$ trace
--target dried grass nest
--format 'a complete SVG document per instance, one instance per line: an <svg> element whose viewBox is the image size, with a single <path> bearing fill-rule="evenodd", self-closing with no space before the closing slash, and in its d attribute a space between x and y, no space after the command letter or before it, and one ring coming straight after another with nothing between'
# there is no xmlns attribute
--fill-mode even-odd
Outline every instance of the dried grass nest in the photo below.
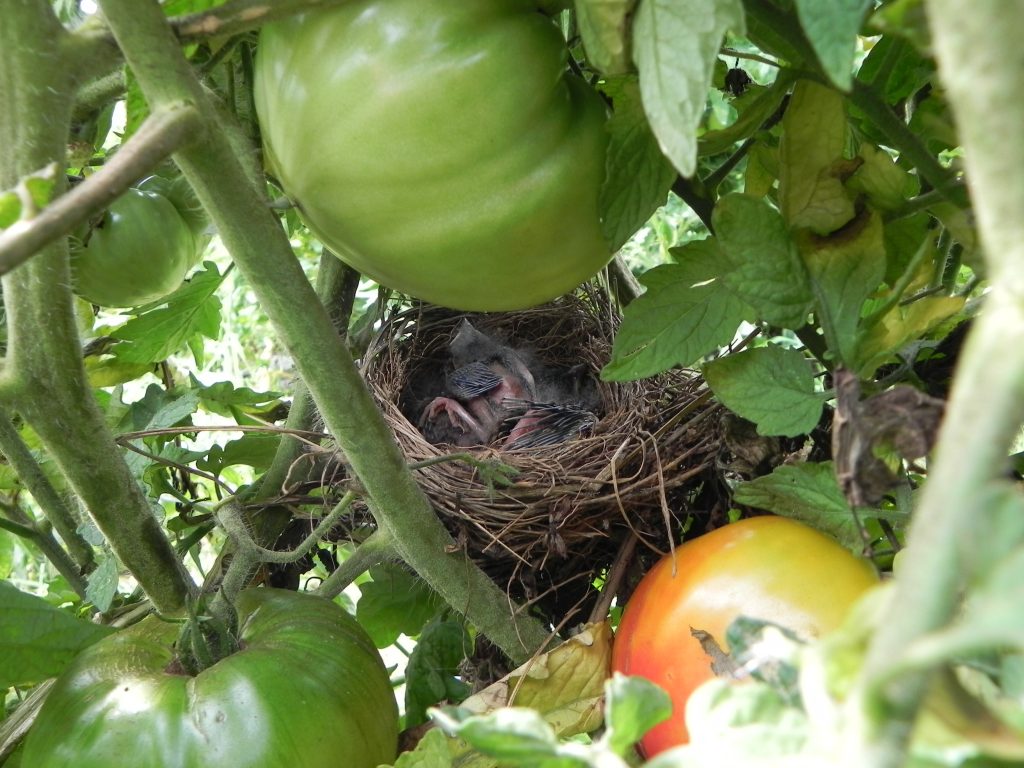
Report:
<svg viewBox="0 0 1024 768"><path fill-rule="evenodd" d="M652 550L667 550L669 533L676 530L711 473L718 449L717 411L700 376L693 371L675 370L635 382L598 382L602 403L594 432L559 445L506 451L498 444L468 449L478 460L497 460L517 470L511 485L487 484L478 468L461 461L429 463L416 471L418 481L449 530L489 575L518 599L538 599L549 614L561 614L584 601L592 583L611 564L622 542L633 532ZM599 288L589 288L537 308L503 313L460 313L428 305L402 309L384 320L362 360L362 373L409 462L415 464L465 450L430 444L419 431L411 382L440 366L450 366L448 343L462 318L505 343L529 350L542 364L570 367L585 362L596 377L609 358L620 315L608 296Z"/></svg>

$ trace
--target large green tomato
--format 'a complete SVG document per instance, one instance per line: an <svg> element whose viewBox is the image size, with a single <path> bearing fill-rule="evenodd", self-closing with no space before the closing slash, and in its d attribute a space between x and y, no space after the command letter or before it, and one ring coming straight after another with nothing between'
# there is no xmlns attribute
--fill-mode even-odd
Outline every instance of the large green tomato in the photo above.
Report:
<svg viewBox="0 0 1024 768"><path fill-rule="evenodd" d="M175 673L171 646L179 628L154 617L105 639L84 651L54 685L27 739L22 768L112 768L311 768L322 766L369 768L393 762L397 749L397 708L387 673L375 647L356 621L336 604L318 597L273 589L251 589L237 600L241 649L193 677Z"/></svg>
<svg viewBox="0 0 1024 768"><path fill-rule="evenodd" d="M353 0L329 9L299 15L264 27L260 37L255 77L255 96L268 166L300 209L311 230L346 262L384 285L434 303L467 310L490 311L529 307L563 294L595 274L610 259L599 222L598 195L605 171L605 103L584 82L565 72L567 51L559 29L528 0Z"/></svg>
<svg viewBox="0 0 1024 768"><path fill-rule="evenodd" d="M113 203L100 223L92 229L85 245L73 249L71 262L73 287L76 293L94 304L111 307L137 306L162 298L177 289L199 256L196 239L190 227L172 203L162 195L137 189L129 189Z"/></svg>
<svg viewBox="0 0 1024 768"><path fill-rule="evenodd" d="M706 630L726 650L725 633L730 623L741 615L774 622L810 639L838 627L855 600L878 581L874 568L831 539L806 525L781 517L755 517L731 524L682 544L675 552L675 559L667 555L646 574L626 605L613 645L612 670L648 678L669 691L673 705L672 717L649 731L641 741L641 749L648 758L689 740L684 721L686 701L695 688L713 676L710 660L690 629Z"/></svg>

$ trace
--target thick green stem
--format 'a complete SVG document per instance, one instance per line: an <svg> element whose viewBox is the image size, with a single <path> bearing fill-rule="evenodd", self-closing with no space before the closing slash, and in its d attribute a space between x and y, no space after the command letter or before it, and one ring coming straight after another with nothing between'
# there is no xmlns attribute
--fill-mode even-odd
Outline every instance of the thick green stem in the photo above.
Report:
<svg viewBox="0 0 1024 768"><path fill-rule="evenodd" d="M547 641L547 632L536 619L511 616L504 593L456 547L406 467L404 457L363 382L351 356L297 262L278 220L272 215L260 190L251 182L224 132L217 126L217 116L188 67L158 4L152 0L102 0L101 4L111 28L152 107L175 102L195 103L208 127L204 141L182 149L174 157L213 218L238 268L242 271L292 357L346 459L365 488L380 527L394 536L402 556L433 588L516 661L524 660Z"/></svg>
<svg viewBox="0 0 1024 768"><path fill-rule="evenodd" d="M359 273L345 265L332 254L325 252L321 257L318 270L316 291L339 333L344 334L349 325L355 293L358 287ZM281 440L271 466L260 480L259 498L272 498L279 493L304 449L301 441L285 434ZM295 389L291 408L286 424L287 429L302 431L312 430L317 417L317 410L310 397L306 386L300 382Z"/></svg>
<svg viewBox="0 0 1024 768"><path fill-rule="evenodd" d="M123 563L130 569L160 612L177 612L183 608L191 583L121 455L93 397L84 372L71 292L67 242L59 240L43 249L30 260L4 277L3 287L8 326L7 390L12 394L13 407L28 421ZM0 4L0 142L0 188L12 187L20 178L53 162L64 169L64 154L77 75L58 54L67 38L46 0L3 0ZM63 175L58 177L58 195L63 189Z"/></svg>
<svg viewBox="0 0 1024 768"><path fill-rule="evenodd" d="M46 518L61 537L80 569L90 570L94 562L94 554L92 548L79 533L77 520L65 502L53 487L11 423L7 414L0 410L0 450L41 509Z"/></svg>
<svg viewBox="0 0 1024 768"><path fill-rule="evenodd" d="M1016 37L1024 24L1024 6L999 0L978 0L966 14L956 0L929 0L929 12L940 69L965 149L965 163L992 285L983 313L971 331L960 360L934 461L910 534L906 561L901 565L893 607L871 644L866 669L866 711L872 726L864 754L856 757L857 766L902 766L906 742L930 676L923 672L908 673L886 683L903 650L918 638L946 624L955 614L959 596L974 564L985 559L984 542L969 534L987 520L984 490L999 482L1006 465L1006 456L1024 418L1024 273L1020 269L1024 256L1024 145L1019 128L1024 124L1024 100L1008 96L1024 89L1024 51Z"/></svg>

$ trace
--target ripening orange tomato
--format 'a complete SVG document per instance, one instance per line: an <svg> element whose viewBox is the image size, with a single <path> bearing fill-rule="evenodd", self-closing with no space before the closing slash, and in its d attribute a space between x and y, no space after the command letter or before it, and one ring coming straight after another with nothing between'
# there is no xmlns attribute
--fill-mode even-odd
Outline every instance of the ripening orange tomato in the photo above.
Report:
<svg viewBox="0 0 1024 768"><path fill-rule="evenodd" d="M673 716L647 733L639 745L646 758L689 741L684 719L686 701L695 688L712 677L711 662L690 629L706 630L726 651L725 632L732 621L742 615L774 622L810 639L838 627L856 598L879 581L874 569L832 539L808 526L786 518L768 516L745 519L694 539L676 549L675 560L667 555L646 574L627 604L614 641L612 668L624 674L643 676L667 690L673 702Z"/></svg>

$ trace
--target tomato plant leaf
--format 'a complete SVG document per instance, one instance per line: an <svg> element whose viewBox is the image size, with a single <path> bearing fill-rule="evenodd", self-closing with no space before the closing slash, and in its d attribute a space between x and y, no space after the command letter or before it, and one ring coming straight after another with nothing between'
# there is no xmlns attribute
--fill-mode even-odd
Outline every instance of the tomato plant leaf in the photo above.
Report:
<svg viewBox="0 0 1024 768"><path fill-rule="evenodd" d="M130 405L127 412L120 422L120 427L126 431L156 430L180 425L197 410L199 403L199 394L193 391L166 391L154 383L147 388L143 397Z"/></svg>
<svg viewBox="0 0 1024 768"><path fill-rule="evenodd" d="M1000 559L991 569L984 580L969 594L964 606L962 618L943 629L919 638L907 648L903 662L923 666L937 665L947 661L1005 649L1024 650L1024 614L1019 609L1024 596L1024 546L1019 546Z"/></svg>
<svg viewBox="0 0 1024 768"><path fill-rule="evenodd" d="M676 175L675 169L660 151L644 115L638 84L635 76L608 79L602 86L602 90L613 100L614 111L606 125L610 135L605 179L601 187L599 203L603 231L611 251L616 251L622 246L666 199Z"/></svg>
<svg viewBox="0 0 1024 768"><path fill-rule="evenodd" d="M896 306L880 318L865 334L858 344L856 370L863 375L870 375L883 363L914 339L921 338L935 327L955 316L965 308L966 296L935 296L921 299L905 306Z"/></svg>
<svg viewBox="0 0 1024 768"><path fill-rule="evenodd" d="M149 114L149 106L134 74L130 68L125 69L125 113L126 117L125 126L121 138L122 143L135 133Z"/></svg>
<svg viewBox="0 0 1024 768"><path fill-rule="evenodd" d="M457 703L466 697L470 691L469 686L459 678L460 673L459 666L471 651L472 641L463 621L441 621L436 619L424 628L410 657L406 669L406 684L405 697L406 727L418 725L427 721L427 708L442 702Z"/></svg>
<svg viewBox="0 0 1024 768"><path fill-rule="evenodd" d="M861 315L864 302L879 286L885 275L886 259L881 216L867 209L848 226L828 237L822 238L808 234L800 238L803 255L816 299L817 313L829 349L838 360L849 367L855 367L856 346Z"/></svg>
<svg viewBox="0 0 1024 768"><path fill-rule="evenodd" d="M746 169L744 175L744 183L743 192L747 195L757 198L766 196L771 192L779 173L778 151L776 147L770 146L762 140L757 140L750 149L748 153Z"/></svg>
<svg viewBox="0 0 1024 768"><path fill-rule="evenodd" d="M400 753L392 768L452 768L458 764L453 762L448 745L448 739L439 728L431 728L424 735L413 750Z"/></svg>
<svg viewBox="0 0 1024 768"><path fill-rule="evenodd" d="M853 201L843 185L843 177L854 169L843 159L847 127L843 96L832 89L802 79L795 86L783 120L783 135L780 146L779 202L782 216L791 228L807 228L819 234L827 234L838 229L855 216Z"/></svg>
<svg viewBox="0 0 1024 768"><path fill-rule="evenodd" d="M789 70L781 70L774 83L767 87L752 86L744 93L733 101L732 105L739 113L735 122L725 128L705 132L698 140L698 154L703 155L718 154L729 149L737 142L752 136L779 107L795 79Z"/></svg>
<svg viewBox="0 0 1024 768"><path fill-rule="evenodd" d="M369 569L371 580L360 585L361 595L357 605L357 619L379 648L390 646L402 634L413 636L418 635L426 623L443 608L444 602L426 583L401 566L394 564L385 564Z"/></svg>
<svg viewBox="0 0 1024 768"><path fill-rule="evenodd" d="M627 306L621 326L614 340L611 360L601 373L605 380L626 380L642 378L678 365L690 365L702 356L731 341L740 323L751 316L751 310L730 291L726 290L720 276L722 261L717 244L713 239L688 244L672 252L680 263L660 266L648 271L640 279L648 290Z"/></svg>
<svg viewBox="0 0 1024 768"><path fill-rule="evenodd" d="M836 478L834 464L830 462L806 463L780 466L768 475L741 483L736 489L733 497L735 502L801 521L832 536L845 546L858 552L864 547L857 521L844 496Z"/></svg>
<svg viewBox="0 0 1024 768"><path fill-rule="evenodd" d="M857 75L859 80L876 88L886 101L894 103L906 98L926 84L934 72L934 64L923 57L910 42L901 36L891 35L884 35L870 50L859 68Z"/></svg>
<svg viewBox="0 0 1024 768"><path fill-rule="evenodd" d="M836 86L844 91L849 90L852 82L852 69L861 25L867 12L875 4L870 0L840 0L824 4L816 0L796 0L796 7L800 23L825 73Z"/></svg>
<svg viewBox="0 0 1024 768"><path fill-rule="evenodd" d="M823 405L823 395L815 392L813 371L801 351L772 346L750 349L709 362L703 368L708 384L720 401L738 415L757 424L757 433L763 435L797 436L808 433L818 423Z"/></svg>
<svg viewBox="0 0 1024 768"><path fill-rule="evenodd" d="M741 0L644 0L638 7L633 25L633 57L638 69L645 111L663 152L683 176L692 176L696 169L697 147L696 131L703 114L720 46L726 31L743 32L744 15Z"/></svg>
<svg viewBox="0 0 1024 768"><path fill-rule="evenodd" d="M232 414L225 406L234 405L261 405L272 401L281 397L281 393L273 391L259 392L245 386L238 387L229 381L221 381L208 385L204 385L192 374L190 378L192 386L197 390L204 407L225 416Z"/></svg>
<svg viewBox="0 0 1024 768"><path fill-rule="evenodd" d="M617 672L605 683L606 699L606 737L612 750L618 755L626 755L633 744L654 726L668 718L672 710L672 703L667 691L640 676L627 676Z"/></svg>
<svg viewBox="0 0 1024 768"><path fill-rule="evenodd" d="M116 558L109 553L102 557L96 569L87 578L86 598L102 613L109 609L117 593L118 579L118 564Z"/></svg>
<svg viewBox="0 0 1024 768"><path fill-rule="evenodd" d="M212 262L205 262L206 269L195 275L179 289L165 299L140 309L140 314L111 332L112 336L127 343L117 345L113 350L117 358L128 363L148 363L161 361L182 348L193 335L198 333L208 338L217 338L220 330L221 302L214 294L223 279Z"/></svg>
<svg viewBox="0 0 1024 768"><path fill-rule="evenodd" d="M582 37L588 60L597 70L607 75L621 74L628 71L631 63L629 45L629 17L639 0L576 0L575 4L577 23Z"/></svg>
<svg viewBox="0 0 1024 768"><path fill-rule="evenodd" d="M712 215L717 239L729 263L722 280L727 287L755 311L759 318L771 324L791 328L802 328L812 307L813 295L804 264L781 216L764 200L741 194L731 194L720 200Z"/></svg>
<svg viewBox="0 0 1024 768"><path fill-rule="evenodd" d="M60 673L79 651L111 633L111 629L76 618L67 612L50 605L43 599L23 592L6 581L0 581L0 684L2 688L33 685Z"/></svg>
<svg viewBox="0 0 1024 768"><path fill-rule="evenodd" d="M863 192L874 207L884 211L893 211L902 207L910 197L915 196L921 187L918 178L899 166L888 153L864 142L857 153L864 162L854 173L847 184L849 190L855 192Z"/></svg>
<svg viewBox="0 0 1024 768"><path fill-rule="evenodd" d="M431 710L431 717L446 731L463 739L475 749L508 765L539 766L577 766L585 768L590 764L581 758L569 762L563 761L553 762L557 754L559 743L553 731L540 714L532 709L509 707L496 710L486 715L471 715L458 709Z"/></svg>
<svg viewBox="0 0 1024 768"><path fill-rule="evenodd" d="M260 470L269 467L276 453L280 440L280 435L273 433L248 433L239 438L229 441L222 446L218 444L213 445L206 455L195 463L197 467L219 476L226 467L237 465L248 465Z"/></svg>
<svg viewBox="0 0 1024 768"><path fill-rule="evenodd" d="M546 654L514 670L498 685L490 687L462 703L462 707L480 711L510 704L528 707L539 712L560 738L592 731L601 725L601 702L610 665L612 640L611 628L606 622L587 625L578 633Z"/></svg>

